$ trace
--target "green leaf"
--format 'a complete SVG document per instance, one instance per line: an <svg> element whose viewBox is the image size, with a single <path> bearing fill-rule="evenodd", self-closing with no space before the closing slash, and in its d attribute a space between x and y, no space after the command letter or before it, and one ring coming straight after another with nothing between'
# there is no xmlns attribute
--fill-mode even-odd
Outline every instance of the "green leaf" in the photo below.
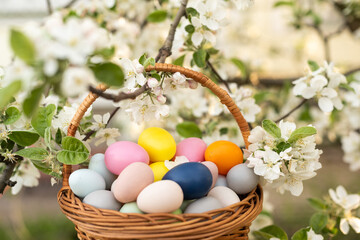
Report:
<svg viewBox="0 0 360 240"><path fill-rule="evenodd" d="M307 234L308 228L303 228L301 229L294 233L294 234L291 238L291 240L307 240L308 238L307 239Z"/></svg>
<svg viewBox="0 0 360 240"><path fill-rule="evenodd" d="M206 66L206 56L207 54L205 50L201 49L197 50L199 51L194 52L193 57L193 59L195 63L198 67L203 68Z"/></svg>
<svg viewBox="0 0 360 240"><path fill-rule="evenodd" d="M314 61L310 60L307 61L309 62L307 62L311 70L311 71L315 71L320 68L318 64Z"/></svg>
<svg viewBox="0 0 360 240"><path fill-rule="evenodd" d="M196 9L195 9L191 7L190 7L186 9L186 13L189 15L194 16L198 16L199 14Z"/></svg>
<svg viewBox="0 0 360 240"><path fill-rule="evenodd" d="M185 28L186 32L190 33L190 34L195 32L195 27L192 25L187 25Z"/></svg>
<svg viewBox="0 0 360 240"><path fill-rule="evenodd" d="M21 130L17 131L13 130L9 135L9 138L17 144L24 147L27 146L29 146L35 143L39 138L40 137L38 133L33 132L29 131L23 131Z"/></svg>
<svg viewBox="0 0 360 240"><path fill-rule="evenodd" d="M229 129L225 127L223 129L222 127L219 131L221 136L222 135L228 134L229 130Z"/></svg>
<svg viewBox="0 0 360 240"><path fill-rule="evenodd" d="M44 88L44 84L33 89L27 97L23 103L23 108L24 114L28 117L32 116L35 111L37 110L39 103L41 99Z"/></svg>
<svg viewBox="0 0 360 240"><path fill-rule="evenodd" d="M61 145L62 139L63 138L62 131L61 132L60 128L58 128L55 135L55 142L60 145Z"/></svg>
<svg viewBox="0 0 360 240"><path fill-rule="evenodd" d="M74 165L79 164L86 161L88 159L89 155L89 151L81 140L68 136L63 138L62 142L62 146L63 150L62 150L57 154L57 158L59 162L61 162L65 164Z"/></svg>
<svg viewBox="0 0 360 240"><path fill-rule="evenodd" d="M5 87L0 89L0 110L4 108L13 98L16 94L16 93L20 91L22 83L20 82L22 81L15 81Z"/></svg>
<svg viewBox="0 0 360 240"><path fill-rule="evenodd" d="M235 58L232 58L231 61L241 72L241 73L244 78L247 78L248 74L248 71L245 63L239 59Z"/></svg>
<svg viewBox="0 0 360 240"><path fill-rule="evenodd" d="M183 66L183 65L185 58L185 54L181 56L175 60L174 61L173 63L174 65Z"/></svg>
<svg viewBox="0 0 360 240"><path fill-rule="evenodd" d="M112 56L113 58L113 56L115 52L115 48L113 45L112 47L106 48L100 50L95 53L96 55L100 55L104 58L106 59L110 59Z"/></svg>
<svg viewBox="0 0 360 240"><path fill-rule="evenodd" d="M163 10L157 10L153 12L148 15L147 20L147 21L152 22L160 22L164 21L167 17L167 11Z"/></svg>
<svg viewBox="0 0 360 240"><path fill-rule="evenodd" d="M2 141L0 145L1 149L3 150L7 149L8 150L12 150L15 144L14 142L8 139L7 141Z"/></svg>
<svg viewBox="0 0 360 240"><path fill-rule="evenodd" d="M45 159L49 154L45 149L36 147L31 147L33 148L26 148L18 151L14 154L21 156L25 158L28 158L32 160L37 160L41 161Z"/></svg>
<svg viewBox="0 0 360 240"><path fill-rule="evenodd" d="M121 87L124 83L124 74L122 70L118 65L108 62L104 63L97 64L91 67L92 70L94 74L98 81L102 82L109 86Z"/></svg>
<svg viewBox="0 0 360 240"><path fill-rule="evenodd" d="M323 228L327 225L328 219L328 215L324 213L320 212L318 212L313 215L310 220L310 225L312 228L316 233L320 233Z"/></svg>
<svg viewBox="0 0 360 240"><path fill-rule="evenodd" d="M180 135L181 136L187 138L192 137L196 137L200 138L202 137L202 133L199 127L193 122L185 122L181 123L176 126L176 130Z"/></svg>
<svg viewBox="0 0 360 240"><path fill-rule="evenodd" d="M272 235L264 232L258 231L254 231L253 234L256 240L269 240L275 236Z"/></svg>
<svg viewBox="0 0 360 240"><path fill-rule="evenodd" d="M259 230L260 231L254 231L258 233L254 236L259 237L258 239L264 239L268 240L273 237L279 238L281 240L289 240L285 231L279 227L274 225L270 225Z"/></svg>
<svg viewBox="0 0 360 240"><path fill-rule="evenodd" d="M316 210L322 210L327 209L327 207L324 201L320 199L314 198L311 198L307 199L311 206Z"/></svg>
<svg viewBox="0 0 360 240"><path fill-rule="evenodd" d="M47 147L51 149L52 149L51 140L52 139L51 132L51 127L47 127L44 132L44 141Z"/></svg>
<svg viewBox="0 0 360 240"><path fill-rule="evenodd" d="M10 107L6 109L5 114L5 118L3 122L5 125L9 125L15 123L21 116L21 112L15 107Z"/></svg>
<svg viewBox="0 0 360 240"><path fill-rule="evenodd" d="M147 60L147 55L145 52L139 59L139 63L142 65L144 65L146 58Z"/></svg>
<svg viewBox="0 0 360 240"><path fill-rule="evenodd" d="M288 140L289 143L292 143L298 141L298 140L306 137L311 136L317 133L316 129L313 127L305 126L307 127L302 127L295 130L291 135Z"/></svg>
<svg viewBox="0 0 360 240"><path fill-rule="evenodd" d="M282 152L292 146L290 145L292 144L290 144L286 142L281 142L276 146L277 148L277 153L278 153Z"/></svg>
<svg viewBox="0 0 360 240"><path fill-rule="evenodd" d="M273 121L266 119L262 121L262 126L266 132L267 132L272 136L276 138L281 138L281 131L279 127Z"/></svg>
<svg viewBox="0 0 360 240"><path fill-rule="evenodd" d="M31 123L33 127L40 135L40 136L44 137L45 130L47 127L51 127L51 125L52 119L56 111L56 106L53 104L49 104L49 105L45 107L41 107L35 116L32 118Z"/></svg>
<svg viewBox="0 0 360 240"><path fill-rule="evenodd" d="M143 68L146 68L150 65L154 66L155 64L155 59L153 58L147 58L145 61L143 66L145 67Z"/></svg>
<svg viewBox="0 0 360 240"><path fill-rule="evenodd" d="M273 6L273 7L288 6L294 6L294 2L292 1L277 1Z"/></svg>
<svg viewBox="0 0 360 240"><path fill-rule="evenodd" d="M305 104L305 105L302 112L299 115L298 119L301 121L309 122L314 120L313 119L313 118L310 111L310 108L309 104Z"/></svg>
<svg viewBox="0 0 360 240"><path fill-rule="evenodd" d="M10 44L13 51L17 57L18 57L28 64L30 64L34 62L36 53L35 48L33 43L26 35L19 31L14 29L11 29L10 36Z"/></svg>

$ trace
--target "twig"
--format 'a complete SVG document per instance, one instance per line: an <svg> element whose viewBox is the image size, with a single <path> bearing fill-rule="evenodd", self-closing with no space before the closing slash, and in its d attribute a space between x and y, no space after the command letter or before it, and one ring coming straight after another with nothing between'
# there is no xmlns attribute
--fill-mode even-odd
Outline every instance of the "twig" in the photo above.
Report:
<svg viewBox="0 0 360 240"><path fill-rule="evenodd" d="M286 114L275 121L277 123L289 116L295 111L305 104L306 103L308 99L303 99L300 103L291 110Z"/></svg>
<svg viewBox="0 0 360 240"><path fill-rule="evenodd" d="M215 68L209 60L206 60L207 65L209 66L211 70L215 75L221 83L223 83L229 92L231 93L231 92L228 82L223 79Z"/></svg>
<svg viewBox="0 0 360 240"><path fill-rule="evenodd" d="M52 0L46 0L48 12L48 13L50 16L53 12L51 1Z"/></svg>
<svg viewBox="0 0 360 240"><path fill-rule="evenodd" d="M145 83L145 85L135 91L131 93L127 93L121 92L118 94L113 94L102 92L102 91L91 86L89 88L90 91L106 99L113 100L114 102L118 102L127 99L134 99L138 96L145 92L147 88Z"/></svg>
<svg viewBox="0 0 360 240"><path fill-rule="evenodd" d="M64 8L69 8L78 0L71 0L69 3L64 6Z"/></svg>
<svg viewBox="0 0 360 240"><path fill-rule="evenodd" d="M112 113L111 113L109 118L105 126L106 127L107 127L111 120L113 118L120 108L121 107L117 107L117 109L116 107ZM95 130L92 130L86 133L84 139L83 137L83 141L85 141L89 139L92 135L93 134L95 133Z"/></svg>
<svg viewBox="0 0 360 240"><path fill-rule="evenodd" d="M3 194L6 187L8 186L13 187L16 183L17 182L10 181L11 176L18 161L22 160L22 157L17 157L16 161L10 161L6 163L6 166L4 170L0 176L0 194Z"/></svg>
<svg viewBox="0 0 360 240"><path fill-rule="evenodd" d="M159 49L159 53L156 58L155 57L156 62L164 63L166 58L171 55L171 51L175 35L176 29L182 17L185 15L186 11L186 6L188 2L188 0L181 0L181 5L172 23L167 37L165 41L163 46Z"/></svg>

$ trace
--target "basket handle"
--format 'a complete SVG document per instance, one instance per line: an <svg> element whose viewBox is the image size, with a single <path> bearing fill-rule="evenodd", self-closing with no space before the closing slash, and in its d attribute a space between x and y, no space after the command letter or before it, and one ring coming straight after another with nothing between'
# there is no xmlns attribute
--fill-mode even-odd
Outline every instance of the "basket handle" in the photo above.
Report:
<svg viewBox="0 0 360 240"><path fill-rule="evenodd" d="M175 73L179 72L184 75L188 78L190 78L199 83L203 86L211 90L229 110L235 119L241 131L245 144L247 149L249 144L248 139L249 134L250 136L250 129L248 124L237 106L233 100L225 90L220 87L202 73L179 66L163 63L156 63L155 66L149 66L144 70L148 72L155 70L161 72ZM90 92L79 107L72 120L68 128L67 136L74 136L82 118L87 110L98 97L98 95ZM70 175L72 171L72 166L64 164L63 169L63 186L69 186L68 180ZM101 90L101 91L105 91L107 88L104 84L100 84L97 88Z"/></svg>

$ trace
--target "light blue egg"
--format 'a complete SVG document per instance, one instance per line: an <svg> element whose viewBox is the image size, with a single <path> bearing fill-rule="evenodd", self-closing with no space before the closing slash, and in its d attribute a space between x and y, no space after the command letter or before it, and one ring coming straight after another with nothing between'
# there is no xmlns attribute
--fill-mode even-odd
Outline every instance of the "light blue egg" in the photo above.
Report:
<svg viewBox="0 0 360 240"><path fill-rule="evenodd" d="M75 171L70 175L69 180L69 185L74 194L81 198L83 198L87 195L97 190L105 190L106 185L104 180L102 176L98 173L92 170L88 169L80 169Z"/></svg>
<svg viewBox="0 0 360 240"><path fill-rule="evenodd" d="M93 206L97 208L107 209L119 211L121 207L121 203L116 200L112 192L107 190L98 190L93 192L92 192L86 196L83 200L83 203L85 203Z"/></svg>
<svg viewBox="0 0 360 240"><path fill-rule="evenodd" d="M143 214L143 213L138 207L136 202L129 202L131 203L127 203L122 206L120 210L121 213L136 213Z"/></svg>
<svg viewBox="0 0 360 240"><path fill-rule="evenodd" d="M260 179L260 177L254 173L254 169L252 168L247 167L247 164L244 163L236 165L230 169L226 177L228 187L238 194L245 194L251 192L257 185Z"/></svg>
<svg viewBox="0 0 360 240"><path fill-rule="evenodd" d="M109 190L113 182L117 177L117 176L110 172L105 165L104 154L100 153L93 155L91 159L90 158L89 166L88 168L100 174L104 179L106 183L106 189L108 189Z"/></svg>
<svg viewBox="0 0 360 240"><path fill-rule="evenodd" d="M215 184L214 187L218 186L222 186L227 187L227 181L225 176L221 175L219 175Z"/></svg>

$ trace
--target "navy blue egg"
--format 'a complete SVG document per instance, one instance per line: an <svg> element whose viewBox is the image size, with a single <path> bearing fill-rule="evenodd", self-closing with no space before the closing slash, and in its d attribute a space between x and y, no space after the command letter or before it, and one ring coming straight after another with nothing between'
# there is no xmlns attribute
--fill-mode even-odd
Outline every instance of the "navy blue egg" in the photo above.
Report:
<svg viewBox="0 0 360 240"><path fill-rule="evenodd" d="M200 198L206 195L209 191L211 187L212 183L212 175L209 169L204 165L198 162L187 162L189 163L184 163L177 166L173 168L166 173L162 179L165 180L170 180L174 181L179 184L183 191L185 200L188 200Z"/></svg>

